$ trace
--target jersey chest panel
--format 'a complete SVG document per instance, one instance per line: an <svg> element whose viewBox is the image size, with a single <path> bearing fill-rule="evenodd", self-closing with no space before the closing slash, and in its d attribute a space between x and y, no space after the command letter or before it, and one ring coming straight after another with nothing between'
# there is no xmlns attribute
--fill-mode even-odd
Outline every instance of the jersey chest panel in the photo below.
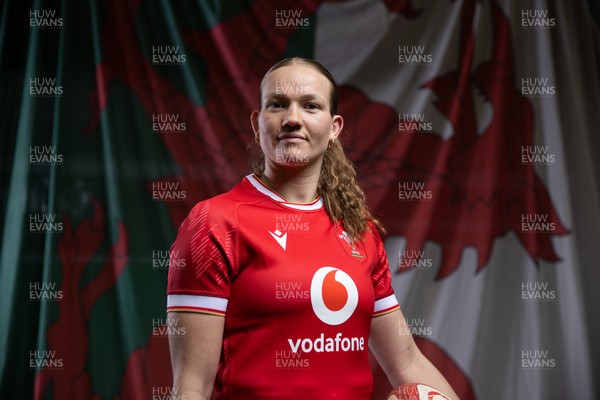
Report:
<svg viewBox="0 0 600 400"><path fill-rule="evenodd" d="M238 209L239 247L239 272L232 283L225 323L225 335L229 337L230 351L237 356L230 364L231 377L249 365L265 373L268 378L253 376L252 381L244 382L238 381L238 385L257 385L257 379L283 379L318 391L332 383L322 379L354 379L355 390L369 392L371 383L367 357L368 338L374 306L374 291L371 276L377 258L373 253L375 246L352 246L347 243L342 229L336 229L324 211L304 212L288 211L280 207L268 208L245 206ZM316 372L308 375L297 372L309 370ZM332 392L328 398L335 398Z"/></svg>
<svg viewBox="0 0 600 400"><path fill-rule="evenodd" d="M247 206L238 211L239 243L239 272L233 283L229 301L228 316L238 312L255 320L276 318L297 317L296 313L305 314L305 318L313 317L315 324L320 321L311 308L311 287L318 271L327 267L332 268L324 276L324 301L333 311L343 306L348 295L344 282L337 282L341 277L339 271L350 278L349 285L355 285L358 295L356 314L370 321L373 311L374 297L371 276L376 256L369 255L363 244L353 246L349 244L342 228L336 229L324 211L306 212L289 211L278 207L268 209ZM314 295L318 281L313 288Z"/></svg>

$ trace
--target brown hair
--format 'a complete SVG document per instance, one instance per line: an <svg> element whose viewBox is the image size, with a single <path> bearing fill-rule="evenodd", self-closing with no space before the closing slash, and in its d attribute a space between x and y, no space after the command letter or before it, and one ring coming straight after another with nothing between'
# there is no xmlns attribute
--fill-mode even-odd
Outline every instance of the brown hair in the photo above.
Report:
<svg viewBox="0 0 600 400"><path fill-rule="evenodd" d="M356 172L353 164L346 156L339 137L328 148L324 154L318 186L317 193L322 197L326 212L334 223L341 222L344 228L353 240L362 240L366 232L370 229L368 223L372 222L381 234L385 234L385 229L379 220L373 216L366 204L364 193L356 182ZM276 69L293 64L305 64L313 68L327 78L331 84L330 103L330 115L337 115L337 86L331 73L322 65L315 60L298 57L284 59L272 66L266 73L261 82L259 93L259 102L262 110L262 84L268 75ZM254 148L250 160L250 167L255 175L262 176L265 166L264 155L259 144L253 144Z"/></svg>

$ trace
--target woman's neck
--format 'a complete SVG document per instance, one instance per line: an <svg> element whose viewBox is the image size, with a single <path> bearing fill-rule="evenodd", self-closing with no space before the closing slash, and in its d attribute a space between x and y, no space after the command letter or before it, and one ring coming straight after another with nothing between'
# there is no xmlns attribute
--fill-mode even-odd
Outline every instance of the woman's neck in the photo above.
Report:
<svg viewBox="0 0 600 400"><path fill-rule="evenodd" d="M317 191L320 175L320 165L313 165L301 168L283 167L266 163L264 172L261 178L262 183L286 199L287 201L297 203L309 203L314 201L317 197Z"/></svg>

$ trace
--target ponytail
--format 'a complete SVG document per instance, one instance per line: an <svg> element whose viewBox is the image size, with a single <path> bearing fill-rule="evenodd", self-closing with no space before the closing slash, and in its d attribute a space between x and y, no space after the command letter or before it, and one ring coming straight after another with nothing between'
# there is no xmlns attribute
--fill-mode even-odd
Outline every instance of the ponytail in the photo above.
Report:
<svg viewBox="0 0 600 400"><path fill-rule="evenodd" d="M353 240L359 241L363 239L366 232L370 229L368 222L373 224L380 234L385 235L385 229L379 220L373 216L366 204L364 193L356 181L356 172L353 164L346 156L340 141L336 139L324 155L318 187L318 193L323 199L326 211L333 222L341 221L346 231Z"/></svg>

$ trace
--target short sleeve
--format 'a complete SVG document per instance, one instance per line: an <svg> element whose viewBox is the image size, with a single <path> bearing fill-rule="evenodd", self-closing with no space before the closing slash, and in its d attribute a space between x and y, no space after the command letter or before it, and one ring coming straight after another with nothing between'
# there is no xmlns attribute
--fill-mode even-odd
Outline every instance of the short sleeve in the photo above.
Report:
<svg viewBox="0 0 600 400"><path fill-rule="evenodd" d="M225 315L230 289L234 258L232 252L234 231L218 213L211 209L211 200L197 204L180 226L177 237L170 249L170 256L167 292L167 312L185 311L219 315Z"/></svg>
<svg viewBox="0 0 600 400"><path fill-rule="evenodd" d="M377 264L374 268L371 277L374 290L375 299L374 312L373 316L380 316L396 310L400 308L391 284L392 282L387 255L382 241L375 227L371 227L377 250Z"/></svg>

